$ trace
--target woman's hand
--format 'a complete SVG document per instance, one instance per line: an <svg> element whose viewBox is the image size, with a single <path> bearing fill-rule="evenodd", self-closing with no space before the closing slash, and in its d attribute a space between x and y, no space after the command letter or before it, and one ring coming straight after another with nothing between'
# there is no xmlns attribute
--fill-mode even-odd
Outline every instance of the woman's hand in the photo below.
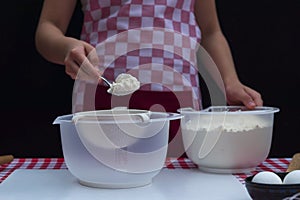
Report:
<svg viewBox="0 0 300 200"><path fill-rule="evenodd" d="M232 82L225 85L225 87L227 102L230 105L243 105L247 107L249 109L253 109L257 106L261 106L263 105L263 101L261 97L260 93L244 85L239 81L234 81L236 82Z"/></svg>
<svg viewBox="0 0 300 200"><path fill-rule="evenodd" d="M65 68L66 73L73 79L78 79L90 81L98 81L101 74L98 67L99 63L98 57L95 48L89 44L85 42L74 39L69 39L72 40L69 44L70 48L68 48L68 51L64 60Z"/></svg>

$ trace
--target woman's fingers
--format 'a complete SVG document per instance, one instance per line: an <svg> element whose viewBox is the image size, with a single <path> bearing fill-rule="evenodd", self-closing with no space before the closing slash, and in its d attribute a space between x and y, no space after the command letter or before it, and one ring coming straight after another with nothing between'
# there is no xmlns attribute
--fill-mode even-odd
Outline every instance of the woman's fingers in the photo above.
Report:
<svg viewBox="0 0 300 200"><path fill-rule="evenodd" d="M256 91L248 87L245 87L245 92L250 96L251 100L251 103L252 101L255 105L256 106L261 106L263 105L263 101L261 97L260 93L259 93Z"/></svg>
<svg viewBox="0 0 300 200"><path fill-rule="evenodd" d="M89 81L98 81L98 80L100 73L97 67L98 67L98 56L96 55L96 51L91 49L86 49L82 46L78 46L70 51L68 55L65 60L66 69L66 73L72 77L74 79L81 79ZM87 52L89 54L86 56Z"/></svg>
<svg viewBox="0 0 300 200"><path fill-rule="evenodd" d="M83 45L85 46L86 54L88 59L93 66L99 66L100 62L99 63L99 58L97 54L96 49L92 46L88 44Z"/></svg>
<svg viewBox="0 0 300 200"><path fill-rule="evenodd" d="M65 70L66 74L68 74L72 79L76 79L77 74L79 70L79 65L72 59L69 58L65 60Z"/></svg>
<svg viewBox="0 0 300 200"><path fill-rule="evenodd" d="M253 109L257 106L262 106L263 104L263 102L260 93L242 84L239 83L227 88L226 93L227 96L227 100L228 104L233 105L241 105L241 104L245 106L249 109Z"/></svg>

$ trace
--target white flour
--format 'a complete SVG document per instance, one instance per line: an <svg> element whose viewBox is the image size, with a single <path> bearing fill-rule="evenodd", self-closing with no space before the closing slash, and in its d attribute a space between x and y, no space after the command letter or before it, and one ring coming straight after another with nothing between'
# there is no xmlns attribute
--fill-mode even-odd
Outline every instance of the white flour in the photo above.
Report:
<svg viewBox="0 0 300 200"><path fill-rule="evenodd" d="M233 115L220 114L218 115L203 115L197 118L195 118L187 122L185 128L188 130L196 131L199 130L207 130L220 129L220 128L224 131L238 132L243 131L247 131L252 130L256 128L262 128L272 126L272 125L269 120L267 120L262 117L255 115L246 115L242 114L238 115L239 114Z"/></svg>
<svg viewBox="0 0 300 200"><path fill-rule="evenodd" d="M132 93L140 88L140 83L136 78L129 74L121 73L123 74L118 75L118 76L115 81L116 82L113 82L111 87L108 90L108 92L114 95L118 96L127 95Z"/></svg>

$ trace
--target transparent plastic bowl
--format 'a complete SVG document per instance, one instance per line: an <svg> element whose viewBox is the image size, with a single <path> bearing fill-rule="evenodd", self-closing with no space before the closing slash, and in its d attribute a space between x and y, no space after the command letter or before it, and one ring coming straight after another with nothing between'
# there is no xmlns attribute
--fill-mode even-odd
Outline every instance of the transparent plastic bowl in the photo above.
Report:
<svg viewBox="0 0 300 200"><path fill-rule="evenodd" d="M70 115L59 116L54 122L54 124L60 124L60 128L63 153L66 164L70 172L78 179L80 183L87 186L105 188L126 188L143 186L151 183L153 177L157 175L163 167L165 162L167 151L169 127L169 120L181 119L182 115L175 113L169 113L142 111L135 110L131 111L130 110L117 112L109 110L86 112L78 113Z"/></svg>
<svg viewBox="0 0 300 200"><path fill-rule="evenodd" d="M258 165L267 158L270 150L272 139L274 117L274 113L278 112L279 108L269 107L258 107L253 110L248 110L244 107L240 106L213 106L200 111L196 111L190 108L182 108L177 111L184 116L181 120L181 127L184 146L187 155L193 162L197 164L200 170L215 173L242 173L251 171Z"/></svg>

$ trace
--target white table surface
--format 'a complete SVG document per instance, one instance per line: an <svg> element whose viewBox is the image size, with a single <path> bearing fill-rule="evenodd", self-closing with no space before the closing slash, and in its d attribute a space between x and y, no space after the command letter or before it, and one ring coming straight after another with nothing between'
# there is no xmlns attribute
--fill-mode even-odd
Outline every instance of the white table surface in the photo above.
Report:
<svg viewBox="0 0 300 200"><path fill-rule="evenodd" d="M197 169L168 169L164 168L153 180L152 184L142 187L126 189L106 189L92 188L80 185L75 178L67 169L63 170L35 170L17 169L4 181L0 185L0 200L91 200L162 200L247 200L251 199L246 190L245 186L238 181L233 175L211 174L202 172Z"/></svg>

